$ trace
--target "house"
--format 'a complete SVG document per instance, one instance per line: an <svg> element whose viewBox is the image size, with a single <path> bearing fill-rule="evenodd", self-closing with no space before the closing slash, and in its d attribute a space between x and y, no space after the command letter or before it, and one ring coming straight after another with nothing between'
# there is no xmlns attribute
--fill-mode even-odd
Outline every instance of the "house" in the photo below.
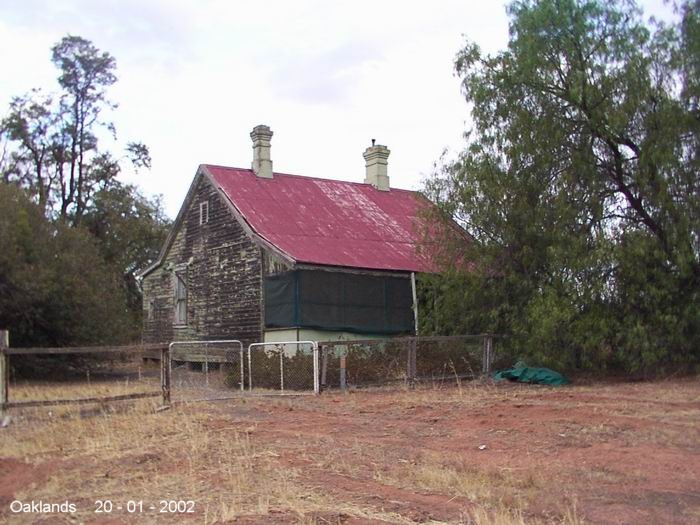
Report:
<svg viewBox="0 0 700 525"><path fill-rule="evenodd" d="M273 172L271 154L272 131L266 126L257 126L251 133L253 144L252 169L200 165L176 220L156 262L143 273L144 319L144 342L228 338L240 339L245 344L263 341L364 339L416 333L417 313L415 302L415 273L435 271L431 259L419 249L423 221L422 212L431 204L415 192L390 187L387 167L390 151L383 145L373 145L365 150L366 170L364 184Z"/></svg>

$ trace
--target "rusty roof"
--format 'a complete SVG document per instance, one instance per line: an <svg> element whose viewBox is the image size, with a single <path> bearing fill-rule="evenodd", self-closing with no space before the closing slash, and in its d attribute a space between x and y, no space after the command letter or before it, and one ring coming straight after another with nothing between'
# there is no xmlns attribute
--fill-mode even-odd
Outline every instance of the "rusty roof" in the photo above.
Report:
<svg viewBox="0 0 700 525"><path fill-rule="evenodd" d="M210 165L204 165L212 180L225 194L253 231L297 263L381 270L431 272L436 270L431 261L417 249L422 236L423 222L421 211L432 204L415 192L393 188L388 191L381 191L368 184L341 181L278 173L269 179L257 177L252 170Z"/></svg>

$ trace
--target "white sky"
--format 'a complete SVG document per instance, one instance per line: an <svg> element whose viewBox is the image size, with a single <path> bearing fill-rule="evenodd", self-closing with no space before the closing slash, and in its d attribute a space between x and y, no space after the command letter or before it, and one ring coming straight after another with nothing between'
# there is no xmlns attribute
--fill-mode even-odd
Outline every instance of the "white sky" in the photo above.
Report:
<svg viewBox="0 0 700 525"><path fill-rule="evenodd" d="M168 215L175 217L199 163L208 163L250 168L253 147L248 134L256 124L267 124L273 129L272 154L275 171L362 182L365 173L362 153L373 138L390 148L389 171L392 186L416 190L444 149L459 151L470 114L453 71L453 58L467 38L479 44L484 51L494 52L507 45L507 22L503 0L372 1L114 0L0 0L0 47L2 55L2 75L0 83L0 116L4 115L10 99L38 86L50 91L56 89L57 72L50 60L50 47L67 34L83 36L116 58L119 82L109 90L109 98L121 106L113 115L121 144L134 139L150 146L153 169L136 174L124 173L124 181L137 182L146 194L163 194ZM667 18L672 10L661 0L643 0L645 13ZM120 145L102 144L117 152Z"/></svg>

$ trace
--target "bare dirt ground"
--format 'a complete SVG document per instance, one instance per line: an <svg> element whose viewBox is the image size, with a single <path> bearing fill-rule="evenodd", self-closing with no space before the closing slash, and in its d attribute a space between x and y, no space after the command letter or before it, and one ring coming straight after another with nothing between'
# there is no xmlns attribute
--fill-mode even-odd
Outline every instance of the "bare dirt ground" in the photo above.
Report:
<svg viewBox="0 0 700 525"><path fill-rule="evenodd" d="M471 523L479 524L560 523L660 524L700 522L700 381L696 379L643 383L597 384L556 388L512 385L461 384L450 388L336 393L313 397L243 399L178 405L169 411L155 412L151 401L100 407L68 407L16 410L9 426L0 430L0 522L15 523L346 523L350 524ZM76 513L12 513L11 502L74 503ZM193 512L162 512L163 501L192 501ZM112 512L96 513L96 500L112 502Z"/></svg>

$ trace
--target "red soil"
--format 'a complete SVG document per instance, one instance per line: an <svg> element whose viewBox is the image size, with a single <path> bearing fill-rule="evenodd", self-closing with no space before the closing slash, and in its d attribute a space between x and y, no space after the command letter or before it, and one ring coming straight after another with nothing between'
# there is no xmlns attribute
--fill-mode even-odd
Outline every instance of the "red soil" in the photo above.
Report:
<svg viewBox="0 0 700 525"><path fill-rule="evenodd" d="M462 389L333 393L315 397L251 399L189 405L181 410L205 411L212 429L234 428L247 429L257 450L271 451L283 467L296 469L295 483L310 493L324 493L338 509L304 517L315 523L387 523L371 517L376 514L399 516L405 522L429 522L468 523L474 509L520 508L526 521L559 522L568 510L584 522L609 524L700 523L700 381L681 381L554 388L526 386L479 386ZM0 458L0 522L16 492L45 482L57 462L33 465L14 459ZM297 523L299 516L280 506L263 515L240 516L234 523ZM138 455L106 468L136 468L143 463L159 461L156 455ZM457 478L441 481L440 472L453 472ZM459 487L455 479L469 480Z"/></svg>

